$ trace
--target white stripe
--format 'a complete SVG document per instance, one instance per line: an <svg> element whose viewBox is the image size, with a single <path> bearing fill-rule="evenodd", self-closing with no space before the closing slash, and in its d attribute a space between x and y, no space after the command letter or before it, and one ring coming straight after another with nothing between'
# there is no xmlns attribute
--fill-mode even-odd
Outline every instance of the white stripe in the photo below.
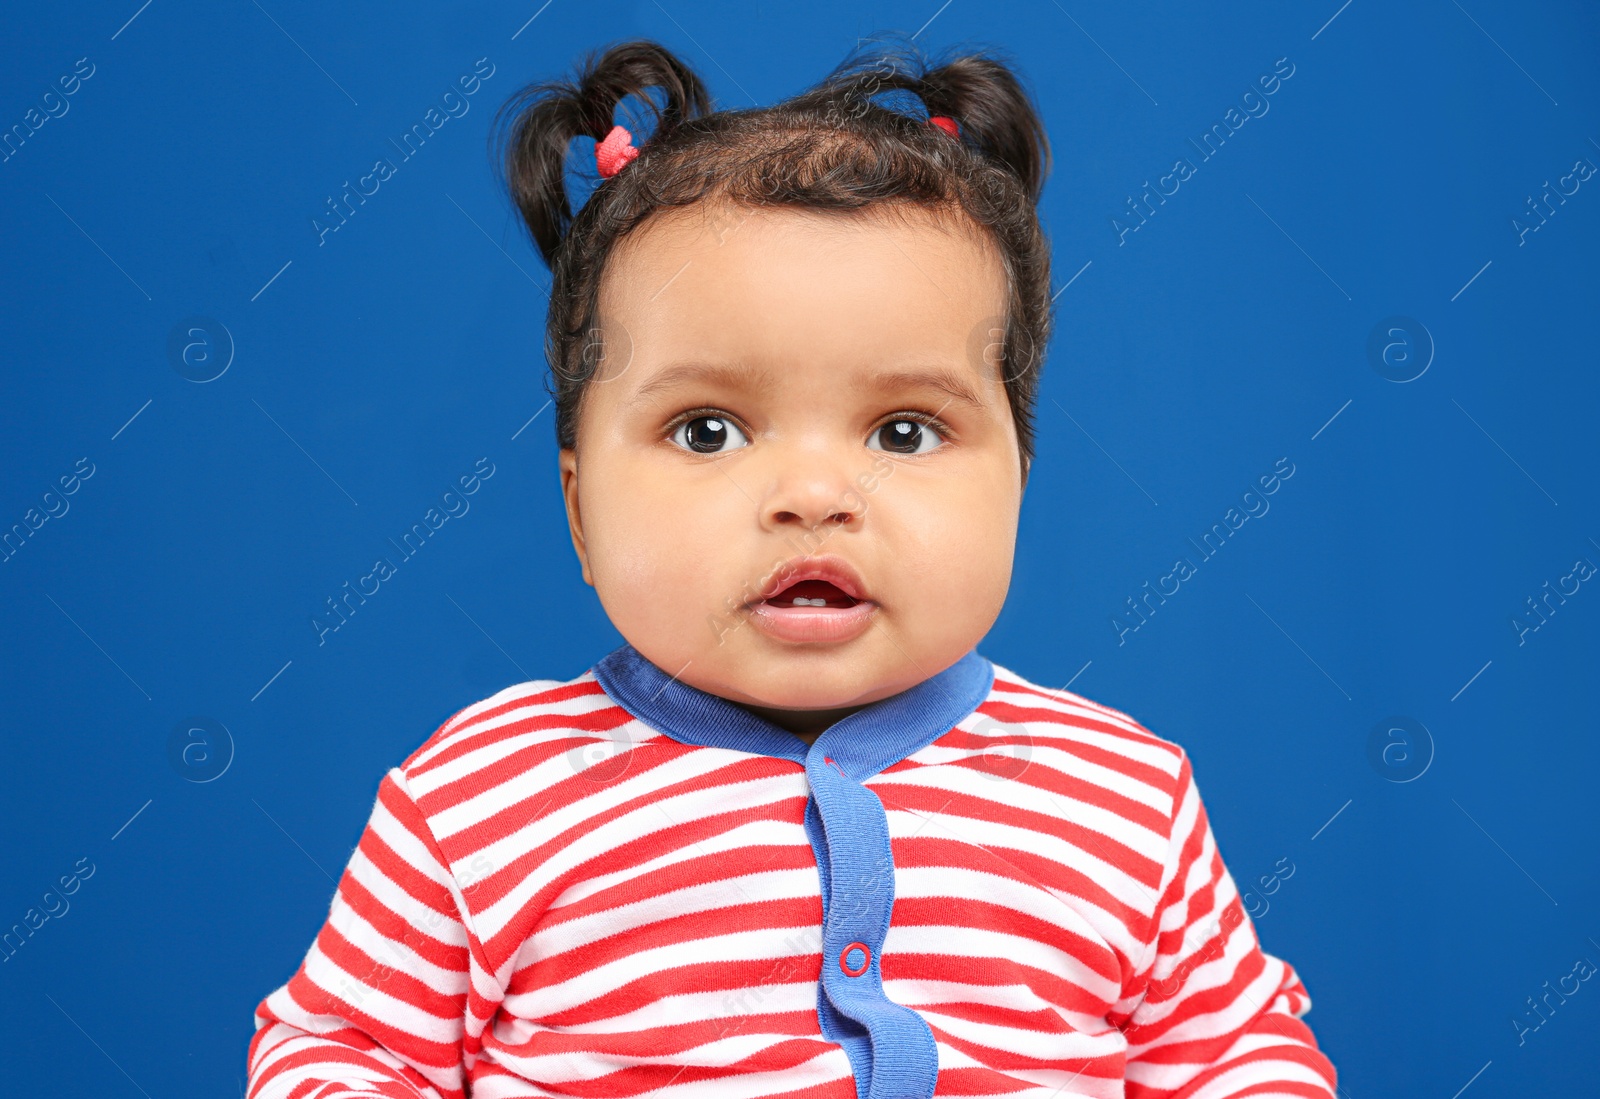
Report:
<svg viewBox="0 0 1600 1099"><path fill-rule="evenodd" d="M578 902L618 884L626 883L689 860L759 846L763 847L786 846L804 850L805 872L812 876L813 896L819 891L820 885L808 836L800 824L768 819L754 820L704 839L695 844L687 844L640 863L628 865L608 874L598 874L573 884L552 901L551 912ZM770 859L774 865L784 861L785 856L774 852Z"/></svg>
<svg viewBox="0 0 1600 1099"><path fill-rule="evenodd" d="M907 787L941 791L945 796L935 798L934 808L917 810L906 808L904 812L937 812L937 806L951 795L978 798L1005 809L1036 813L1053 820L1063 820L1063 809L1067 809L1066 821L1115 839L1147 859L1162 862L1168 837L1165 831L1157 833L1111 809L1028 783L999 781L985 772L963 767L942 767L877 776L866 784L877 792L888 807L903 807L908 799L895 789ZM1052 768L1093 781L1105 789L1116 779L1103 768L1036 748L1030 766ZM1167 804L1150 807L1162 821L1163 830L1171 811L1169 795L1151 792ZM939 815L952 817L951 828L958 828L966 810L953 805Z"/></svg>
<svg viewBox="0 0 1600 1099"><path fill-rule="evenodd" d="M602 1000L625 984L679 967L749 961L771 962L782 955L776 947L785 934L794 935L793 929L762 929L753 931L736 932L671 943L639 951L577 973L566 980L541 986L524 994L508 996L505 1004L536 1018L581 1007L598 1006L603 1009L596 1014L604 1018L604 1005L593 1005L593 1001ZM679 1016L677 1022L692 1021Z"/></svg>
<svg viewBox="0 0 1600 1099"><path fill-rule="evenodd" d="M575 919L563 921L534 934L525 948L534 958L549 958L655 923L696 913L717 912L729 907L764 901L815 898L818 892L818 874L814 869L763 872L728 880L707 882L662 893Z"/></svg>
<svg viewBox="0 0 1600 1099"><path fill-rule="evenodd" d="M679 826L721 813L767 805L783 796L805 798L804 772L773 779L713 786L651 801L647 796L653 789L703 775L706 755L734 756L730 752L695 753L658 767L654 772L606 785L596 784L595 791L583 799L530 822L526 827L485 849L496 865L505 865L514 857L566 835L568 841L493 905L478 914L475 923L482 937L492 937L508 920L516 918L529 899L549 883L627 843L668 831L682 835L679 845L689 842ZM592 818L618 805L640 798L646 803L601 825L593 825Z"/></svg>
<svg viewBox="0 0 1600 1099"><path fill-rule="evenodd" d="M926 822L919 836L941 836L970 844L980 849L978 863L981 867L986 859L1004 861L1008 850L1044 858L1086 876L1111 897L1141 915L1149 915L1153 906L1152 891L1139 881L1104 861L1104 857L1094 850L1086 850L1057 837L1001 823L954 816L947 813L925 818ZM1073 897L1073 903L1106 918L1114 918L1090 899Z"/></svg>
<svg viewBox="0 0 1600 1099"><path fill-rule="evenodd" d="M586 695L551 704L521 706L506 713L462 726L443 738L409 768L413 775L412 781L419 796L431 794L457 780L481 772L520 750L550 740L576 736L603 737L604 733L553 722L549 727L533 729L518 733L510 731L520 723L535 719L563 718L576 722L596 712L612 708L614 704L603 695ZM480 742L478 746L450 760L437 762L442 756L458 749L465 742Z"/></svg>

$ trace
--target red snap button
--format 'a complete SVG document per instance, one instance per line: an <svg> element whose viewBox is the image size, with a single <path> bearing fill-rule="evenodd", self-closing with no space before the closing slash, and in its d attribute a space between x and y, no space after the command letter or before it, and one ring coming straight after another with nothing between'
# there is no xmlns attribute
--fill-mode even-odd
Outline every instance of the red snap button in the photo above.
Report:
<svg viewBox="0 0 1600 1099"><path fill-rule="evenodd" d="M854 977L859 976L866 972L870 965L871 959L870 948L865 944L858 941L849 944L842 950L839 959L840 968L847 976ZM852 968L847 959L852 952L860 951L863 958L859 968Z"/></svg>

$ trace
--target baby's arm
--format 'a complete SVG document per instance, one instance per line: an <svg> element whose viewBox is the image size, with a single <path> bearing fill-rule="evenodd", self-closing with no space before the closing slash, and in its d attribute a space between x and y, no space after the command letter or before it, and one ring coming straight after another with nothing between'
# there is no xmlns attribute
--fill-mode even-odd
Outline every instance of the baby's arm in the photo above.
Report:
<svg viewBox="0 0 1600 1099"><path fill-rule="evenodd" d="M1156 939L1130 991L1148 979L1123 1027L1129 1046L1125 1070L1127 1099L1221 1099L1234 1096L1334 1097L1335 1070L1300 1017L1310 1009L1310 998L1291 965L1262 951L1237 889L1220 856L1185 753L1181 761L1167 862L1158 896Z"/></svg>
<svg viewBox="0 0 1600 1099"><path fill-rule="evenodd" d="M348 1095L402 1099L461 1099L464 1095L463 1038L471 975L468 926L463 922L450 872L422 813L411 798L402 770L394 768L383 777L370 819L339 883L328 918L295 975L256 1008L256 1031L248 1051L249 1099L340 1099Z"/></svg>

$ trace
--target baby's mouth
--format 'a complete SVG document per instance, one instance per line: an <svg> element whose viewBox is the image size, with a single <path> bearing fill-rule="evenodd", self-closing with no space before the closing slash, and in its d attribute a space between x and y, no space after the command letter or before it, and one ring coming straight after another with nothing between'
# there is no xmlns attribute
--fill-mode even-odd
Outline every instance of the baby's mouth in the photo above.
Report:
<svg viewBox="0 0 1600 1099"><path fill-rule="evenodd" d="M831 555L793 559L778 570L764 590L771 593L749 604L751 622L759 632L779 642L798 644L847 642L862 635L877 619L880 604L871 598L860 575L847 560Z"/></svg>
<svg viewBox="0 0 1600 1099"><path fill-rule="evenodd" d="M809 579L794 583L760 603L777 608L804 607L847 609L862 602L846 593L829 581L817 579Z"/></svg>

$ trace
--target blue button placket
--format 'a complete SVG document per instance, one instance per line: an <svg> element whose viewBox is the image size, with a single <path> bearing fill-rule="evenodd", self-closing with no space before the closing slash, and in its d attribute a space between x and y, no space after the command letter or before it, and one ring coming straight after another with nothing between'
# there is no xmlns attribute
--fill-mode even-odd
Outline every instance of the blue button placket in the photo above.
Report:
<svg viewBox="0 0 1600 1099"><path fill-rule="evenodd" d="M819 1020L826 1020L824 1035L844 1047L850 1057L860 1095L873 1099L923 1099L933 1094L937 1073L937 1052L930 1028L916 1012L890 1000L883 991L880 964L883 943L889 928L894 896L893 863L885 811L879 798L820 748L820 736L805 761L812 792L806 817L818 819L824 834L822 843L813 842L820 868L826 859Z"/></svg>
<svg viewBox="0 0 1600 1099"><path fill-rule="evenodd" d="M879 961L893 911L894 866L884 805L863 782L944 734L986 698L993 681L993 666L973 650L946 670L906 691L850 715L827 729L811 744L730 702L677 681L626 644L594 665L595 676L609 696L638 718L679 742L777 756L803 766L810 789L803 824L817 861L823 905L822 960L818 1001L818 1021L824 1037L840 1045L849 1057L859 1099L928 1099L934 1092L938 1070L936 1045L927 1023L916 1012L889 999L883 988Z"/></svg>

